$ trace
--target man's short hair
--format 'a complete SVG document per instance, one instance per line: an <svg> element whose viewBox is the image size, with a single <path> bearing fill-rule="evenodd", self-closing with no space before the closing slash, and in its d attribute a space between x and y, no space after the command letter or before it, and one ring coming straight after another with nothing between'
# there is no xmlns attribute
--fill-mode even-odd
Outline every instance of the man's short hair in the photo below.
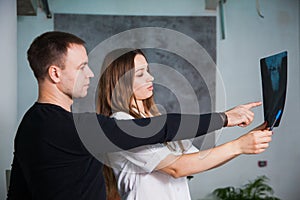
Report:
<svg viewBox="0 0 300 200"><path fill-rule="evenodd" d="M35 77L39 80L43 80L46 76L49 66L55 65L63 69L65 67L64 65L65 57L70 46L72 44L84 45L86 43L82 39L72 34L64 32L54 31L44 33L36 38L34 40L29 48L27 52L27 58L29 62L30 66L34 73Z"/></svg>

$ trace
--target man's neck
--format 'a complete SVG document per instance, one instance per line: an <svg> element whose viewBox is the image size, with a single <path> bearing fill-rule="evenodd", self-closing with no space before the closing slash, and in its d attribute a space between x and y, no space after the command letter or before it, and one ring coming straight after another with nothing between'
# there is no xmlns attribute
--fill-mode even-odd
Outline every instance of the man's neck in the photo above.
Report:
<svg viewBox="0 0 300 200"><path fill-rule="evenodd" d="M39 91L38 98L37 102L42 103L48 103L60 106L61 107L67 111L71 112L71 106L73 103L73 99L68 96L62 93L54 88L50 84L50 86L46 84L39 84Z"/></svg>

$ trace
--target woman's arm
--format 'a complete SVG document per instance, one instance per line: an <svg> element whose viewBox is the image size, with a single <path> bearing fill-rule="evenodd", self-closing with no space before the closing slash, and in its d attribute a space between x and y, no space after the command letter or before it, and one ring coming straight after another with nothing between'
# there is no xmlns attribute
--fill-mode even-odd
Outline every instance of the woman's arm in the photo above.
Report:
<svg viewBox="0 0 300 200"><path fill-rule="evenodd" d="M160 163L156 169L166 173L176 178L190 175L211 169L219 166L242 154L258 154L263 152L269 145L271 138L272 132L267 130L254 130L237 139L227 143L221 145L214 148L202 151L196 153L186 154L179 156L169 155L165 160ZM169 162L170 164L166 166L166 162ZM159 168L163 166L166 167Z"/></svg>

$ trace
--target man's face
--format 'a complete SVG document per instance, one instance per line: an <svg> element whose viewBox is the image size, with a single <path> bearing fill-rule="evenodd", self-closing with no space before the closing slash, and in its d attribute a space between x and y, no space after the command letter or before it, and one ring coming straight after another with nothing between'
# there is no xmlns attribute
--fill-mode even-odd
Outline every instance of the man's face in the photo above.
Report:
<svg viewBox="0 0 300 200"><path fill-rule="evenodd" d="M88 65L88 58L85 47L81 45L73 44L72 43L68 49L68 51L65 60L65 68L60 72L62 73L61 77L61 81L59 85L60 89L63 93L71 98L79 98L84 97L87 95L87 91L89 86L90 80L94 75Z"/></svg>

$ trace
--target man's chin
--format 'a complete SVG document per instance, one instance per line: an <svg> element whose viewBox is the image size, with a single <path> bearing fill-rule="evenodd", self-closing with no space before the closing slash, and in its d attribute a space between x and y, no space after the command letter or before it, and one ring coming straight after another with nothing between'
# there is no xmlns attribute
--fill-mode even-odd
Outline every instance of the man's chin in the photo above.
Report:
<svg viewBox="0 0 300 200"><path fill-rule="evenodd" d="M73 99L77 99L86 97L87 95L87 91L83 92L82 93L73 95Z"/></svg>

